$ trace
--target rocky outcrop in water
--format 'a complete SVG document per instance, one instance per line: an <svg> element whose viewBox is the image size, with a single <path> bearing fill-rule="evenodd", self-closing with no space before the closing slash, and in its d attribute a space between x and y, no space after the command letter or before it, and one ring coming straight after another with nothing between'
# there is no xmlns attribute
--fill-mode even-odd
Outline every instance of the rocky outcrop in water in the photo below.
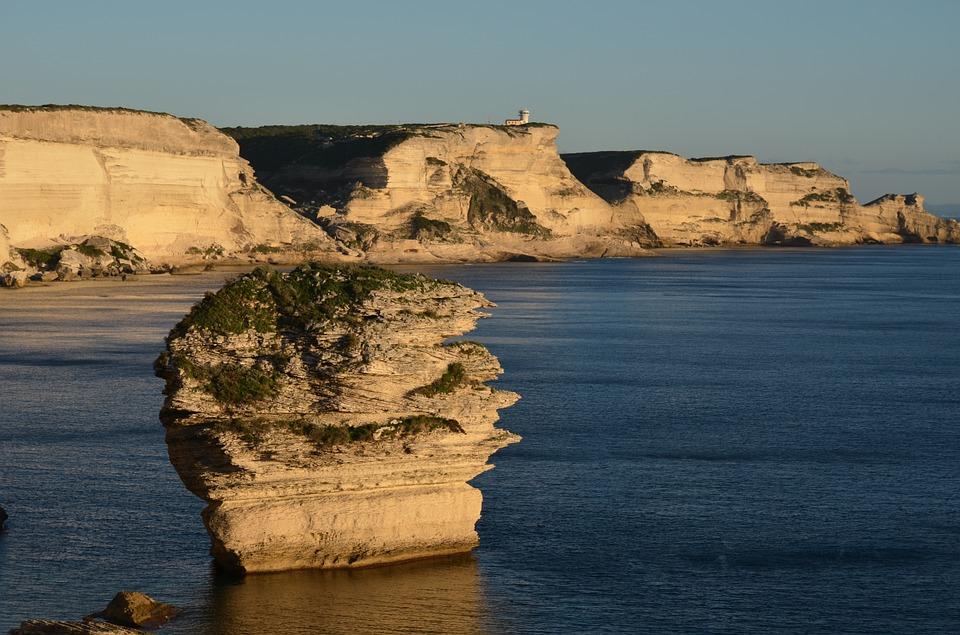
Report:
<svg viewBox="0 0 960 635"><path fill-rule="evenodd" d="M932 242L960 242L960 223L939 218L925 211L920 195L889 195L862 206L850 192L849 182L814 163L761 164L750 155L689 160L667 152L632 152L603 152L568 154L563 157L573 173L617 209L619 214L643 218L666 244L691 245L752 244L787 245L835 245L865 243Z"/></svg>
<svg viewBox="0 0 960 635"><path fill-rule="evenodd" d="M304 214L318 219L336 239L365 251L371 261L500 260L518 256L545 257L640 255L658 240L639 217L615 213L609 204L581 184L570 172L555 149L559 128L545 124L510 126L436 124L388 126L274 126L224 129L238 140L242 155L252 163L267 186L293 201Z"/></svg>
<svg viewBox="0 0 960 635"><path fill-rule="evenodd" d="M204 121L148 112L75 106L0 106L0 219L15 247L39 249L77 242L94 235L130 245L156 264L174 264L218 257L256 256L263 253L335 253L335 245L319 227L289 209L258 184L250 165L239 156L237 143Z"/></svg>
<svg viewBox="0 0 960 635"><path fill-rule="evenodd" d="M157 601L145 594L137 592L120 591L111 601L104 610L86 617L81 621L34 619L22 622L20 626L10 631L10 635L116 635L144 634L143 628L154 628L162 625L180 613L179 609L167 604Z"/></svg>
<svg viewBox="0 0 960 635"><path fill-rule="evenodd" d="M138 628L152 628L160 626L179 614L180 610L169 604L159 602L147 595L139 592L119 591L104 610L92 616L117 625Z"/></svg>
<svg viewBox="0 0 960 635"><path fill-rule="evenodd" d="M348 268L309 264L286 274L260 268L203 299L173 330L155 368L166 381L163 419L171 461L188 488L209 503L203 514L217 563L229 570L247 572L316 567L356 567L466 551L477 545L476 525L483 496L467 482L488 468L489 455L519 438L495 427L499 410L512 404L518 396L485 385L502 372L498 362L482 345L464 342L444 344L444 340L471 331L489 301L462 285L366 267Z"/></svg>

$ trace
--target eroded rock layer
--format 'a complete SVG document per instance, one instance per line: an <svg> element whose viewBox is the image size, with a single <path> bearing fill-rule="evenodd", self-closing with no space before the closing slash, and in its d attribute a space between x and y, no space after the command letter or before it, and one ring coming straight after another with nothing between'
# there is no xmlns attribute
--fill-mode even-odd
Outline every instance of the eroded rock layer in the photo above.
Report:
<svg viewBox="0 0 960 635"><path fill-rule="evenodd" d="M474 526L480 514L482 495L466 482L487 469L490 454L519 438L495 427L498 409L511 405L518 396L485 385L502 372L498 362L482 345L465 342L444 344L444 340L471 331L489 301L461 285L367 267L346 269L309 263L286 275L262 268L232 282L200 302L168 336L166 352L157 360L157 373L167 381L162 415L171 460L187 487L209 503L203 514L216 560L227 569L245 572L317 567L354 567L471 550L478 542Z"/></svg>
<svg viewBox="0 0 960 635"><path fill-rule="evenodd" d="M656 245L656 239L640 217L618 211L574 178L556 151L557 127L544 124L508 126L438 124L385 126L276 126L224 129L238 140L243 156L252 162L264 183L308 215L315 215L334 237L365 251L373 261L446 260L493 260L525 255L554 257L644 254L643 246Z"/></svg>
<svg viewBox="0 0 960 635"><path fill-rule="evenodd" d="M764 164L749 156L689 159L665 152L596 152L563 155L573 174L625 216L644 218L666 244L697 245L744 244L808 245L917 242L960 242L960 223L939 218L925 211L921 195L888 195L863 206L851 195L848 181L813 163Z"/></svg>
<svg viewBox="0 0 960 635"><path fill-rule="evenodd" d="M223 256L244 254L256 249L330 251L333 244L320 228L293 212L257 183L249 164L239 156L237 143L204 121L148 112L68 106L26 107L0 106L0 222L7 228L9 242L18 247L39 248L96 235L131 245L154 263L178 263L212 255Z"/></svg>

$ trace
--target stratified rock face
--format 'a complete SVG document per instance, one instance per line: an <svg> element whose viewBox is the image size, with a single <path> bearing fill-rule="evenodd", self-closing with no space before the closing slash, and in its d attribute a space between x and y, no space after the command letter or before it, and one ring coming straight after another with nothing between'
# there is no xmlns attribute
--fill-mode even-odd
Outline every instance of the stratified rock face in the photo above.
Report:
<svg viewBox="0 0 960 635"><path fill-rule="evenodd" d="M177 263L206 253L237 254L260 245L306 245L316 250L331 249L331 242L320 228L290 210L257 184L250 166L239 155L236 142L203 121L147 112L79 107L0 107L0 222L7 227L10 242L19 247L38 247L96 234L132 245L155 263Z"/></svg>
<svg viewBox="0 0 960 635"><path fill-rule="evenodd" d="M895 233L905 242L921 242L960 243L960 223L952 219L945 219L934 215L924 210L924 197L915 193L906 195L898 194L888 194L866 204L859 219L866 226L885 229L895 227Z"/></svg>
<svg viewBox="0 0 960 635"><path fill-rule="evenodd" d="M756 244L826 245L871 242L957 242L960 236L957 222L943 220L924 211L921 196L888 196L863 207L851 194L848 181L813 163L761 164L748 155L690 160L667 152L586 152L563 157L574 174L624 214L642 216L665 243L689 245Z"/></svg>
<svg viewBox="0 0 960 635"><path fill-rule="evenodd" d="M224 129L239 141L242 155L252 163L263 180L273 190L296 201L304 212L316 214L333 236L368 252L372 260L423 260L433 258L476 260L497 259L512 254L557 256L642 255L642 246L657 243L641 217L615 212L608 203L581 184L570 172L555 149L559 128L544 124L513 126L435 124L392 126L277 126Z"/></svg>
<svg viewBox="0 0 960 635"><path fill-rule="evenodd" d="M166 399L162 412L171 460L187 487L209 503L203 514L217 562L228 569L245 572L317 567L353 567L466 551L478 544L474 526L481 511L481 493L466 483L487 468L490 454L519 438L495 427L498 409L512 405L518 396L485 385L502 372L497 361L482 345L468 343L442 344L445 339L470 331L488 303L481 295L458 284L371 268L341 268L310 264L285 274L259 268L201 301L169 335L166 352L157 360L157 373L166 379Z"/></svg>

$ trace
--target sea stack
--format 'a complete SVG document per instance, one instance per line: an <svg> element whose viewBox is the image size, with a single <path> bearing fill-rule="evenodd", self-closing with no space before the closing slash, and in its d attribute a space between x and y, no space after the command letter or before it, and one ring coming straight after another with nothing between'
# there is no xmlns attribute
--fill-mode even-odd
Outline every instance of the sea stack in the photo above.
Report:
<svg viewBox="0 0 960 635"><path fill-rule="evenodd" d="M520 438L495 426L499 409L512 405L519 396L485 385L502 373L498 360L480 344L444 341L471 330L490 303L480 294L458 284L374 268L306 264L286 274L262 268L235 280L201 300L169 334L166 350L156 362L157 373L167 381L162 416L171 460L188 489L208 502L203 514L217 564L236 572L355 567L468 551L479 543L475 528L483 496L467 482L489 468L489 455Z"/></svg>

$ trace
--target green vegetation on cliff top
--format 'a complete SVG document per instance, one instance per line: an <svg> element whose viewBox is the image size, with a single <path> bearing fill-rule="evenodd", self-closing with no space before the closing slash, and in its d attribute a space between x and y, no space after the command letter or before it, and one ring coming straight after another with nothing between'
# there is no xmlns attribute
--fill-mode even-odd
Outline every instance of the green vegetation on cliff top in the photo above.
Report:
<svg viewBox="0 0 960 635"><path fill-rule="evenodd" d="M351 313L377 290L404 291L426 288L430 285L443 284L418 274L401 274L371 266L342 266L307 263L286 274L267 268L261 267L228 283L216 293L207 293L171 331L172 338L184 335L191 327L219 334L238 334L251 329L260 332L270 332L286 328L303 328L310 324L331 320L355 321L361 318Z"/></svg>
<svg viewBox="0 0 960 635"><path fill-rule="evenodd" d="M350 160L365 157L377 157L409 137L411 133L405 126L393 125L347 126L317 125L298 125L294 126L265 126L257 128L225 128L221 131L234 138L240 146L241 156L249 160L256 170L268 178L270 173L290 164L324 167L331 169L343 168Z"/></svg>
<svg viewBox="0 0 960 635"><path fill-rule="evenodd" d="M398 144L414 136L427 135L439 130L456 129L456 124L411 124L341 125L317 124L291 125L271 125L256 127L233 127L221 128L222 132L234 138L240 146L240 154L249 161L269 186L272 173L286 166L297 165L320 167L335 170L341 169L354 159L365 158L377 158ZM491 128L500 129L512 133L518 132L515 127L485 125ZM550 124L528 124L527 127L542 127Z"/></svg>
<svg viewBox="0 0 960 635"><path fill-rule="evenodd" d="M191 126L206 122L198 118L180 117L166 112L143 110L117 106L109 107L74 104L50 104L34 105L12 104L0 104L0 111L17 112L43 112L74 111L140 114L175 118Z"/></svg>

